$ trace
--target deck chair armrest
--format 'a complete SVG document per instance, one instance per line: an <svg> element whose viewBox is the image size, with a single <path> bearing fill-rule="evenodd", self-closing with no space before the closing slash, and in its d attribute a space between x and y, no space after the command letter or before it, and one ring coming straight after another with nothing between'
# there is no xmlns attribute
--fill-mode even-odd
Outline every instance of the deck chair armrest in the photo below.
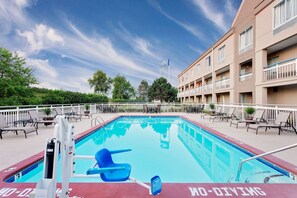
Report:
<svg viewBox="0 0 297 198"><path fill-rule="evenodd" d="M267 119L266 122L267 124L272 123L274 124L275 123L275 119Z"/></svg>
<svg viewBox="0 0 297 198"><path fill-rule="evenodd" d="M89 175L98 174L103 173L116 171L121 170L127 169L124 167L112 167L110 168L98 168L100 169L96 168L91 168L87 170L86 174Z"/></svg>
<svg viewBox="0 0 297 198"><path fill-rule="evenodd" d="M120 150L116 150L110 151L111 154L115 154L125 152L131 151L133 149L124 149Z"/></svg>
<svg viewBox="0 0 297 198"><path fill-rule="evenodd" d="M289 123L287 121L285 122L280 122L280 126L284 126L283 125L285 126Z"/></svg>

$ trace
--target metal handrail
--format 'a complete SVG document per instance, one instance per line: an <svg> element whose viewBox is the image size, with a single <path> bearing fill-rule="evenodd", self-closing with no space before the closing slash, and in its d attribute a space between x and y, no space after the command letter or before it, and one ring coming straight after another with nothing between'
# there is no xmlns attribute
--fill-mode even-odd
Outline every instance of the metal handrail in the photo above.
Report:
<svg viewBox="0 0 297 198"><path fill-rule="evenodd" d="M129 117L131 116L129 114L123 106L120 106Z"/></svg>
<svg viewBox="0 0 297 198"><path fill-rule="evenodd" d="M105 123L105 122L101 116L98 116L94 118L91 120L91 127L93 127L93 122L95 122L95 126L94 124L95 127L98 120L98 123L102 125L103 127ZM100 118L101 120L101 121L97 119ZM101 122L102 120L102 124Z"/></svg>
<svg viewBox="0 0 297 198"><path fill-rule="evenodd" d="M296 147L297 147L297 143L295 144L294 144L284 147L274 150L264 153L248 158L241 161L238 168L236 179L236 181L239 181L241 172L242 170L243 163L244 163L251 160L256 159L269 155L283 151Z"/></svg>

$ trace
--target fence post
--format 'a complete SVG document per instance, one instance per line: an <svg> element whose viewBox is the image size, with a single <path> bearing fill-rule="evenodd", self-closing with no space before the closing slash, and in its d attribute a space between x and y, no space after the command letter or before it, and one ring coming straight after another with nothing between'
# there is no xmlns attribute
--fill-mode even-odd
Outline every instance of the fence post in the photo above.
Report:
<svg viewBox="0 0 297 198"><path fill-rule="evenodd" d="M244 109L243 104L241 104L242 114L242 119L244 119Z"/></svg>
<svg viewBox="0 0 297 198"><path fill-rule="evenodd" d="M64 116L64 105L62 105L62 113Z"/></svg>
<svg viewBox="0 0 297 198"><path fill-rule="evenodd" d="M278 79L279 71L278 72L279 68L279 65L277 63L276 68L276 76L277 74L276 79Z"/></svg>
<svg viewBox="0 0 297 198"><path fill-rule="evenodd" d="M297 57L295 60L295 74L297 77Z"/></svg>
<svg viewBox="0 0 297 198"><path fill-rule="evenodd" d="M16 120L19 120L19 107L17 107L16 110L17 111Z"/></svg>
<svg viewBox="0 0 297 198"><path fill-rule="evenodd" d="M37 107L36 105L36 111L38 114L39 109L38 105Z"/></svg>
<svg viewBox="0 0 297 198"><path fill-rule="evenodd" d="M53 106L51 104L50 109L53 110ZM52 114L52 113L51 112L51 114Z"/></svg>
<svg viewBox="0 0 297 198"><path fill-rule="evenodd" d="M295 117L295 121L294 123L294 119L292 119L293 121L293 125L296 129L297 125L297 112L296 114L297 110L296 112L295 110L293 116ZM297 70L296 69L296 71L297 71ZM295 124L295 127L294 125Z"/></svg>

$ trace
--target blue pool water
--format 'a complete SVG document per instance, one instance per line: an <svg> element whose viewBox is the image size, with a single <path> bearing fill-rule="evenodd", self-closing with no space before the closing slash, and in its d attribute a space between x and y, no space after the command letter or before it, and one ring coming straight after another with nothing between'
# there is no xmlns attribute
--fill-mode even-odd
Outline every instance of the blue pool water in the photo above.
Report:
<svg viewBox="0 0 297 198"><path fill-rule="evenodd" d="M131 152L112 155L115 163L130 163L132 167L131 176L147 183L153 175L159 175L163 182L182 183L219 183L236 182L235 179L239 163L243 159L250 157L248 154L204 130L179 117L121 117L76 143L75 155L94 155L99 149L106 148L112 150L131 148ZM287 176L288 172L280 169L268 163L263 163L257 160L253 160L243 165L240 182L260 183L264 183L265 178L267 183L295 183ZM43 165L41 161L30 171L17 179L11 178L9 180L20 183L27 182L36 182L40 180L42 175ZM75 168L77 174L85 174L86 170L94 165L94 161L90 160L75 160L76 163ZM73 178L71 182L102 182L100 178Z"/></svg>

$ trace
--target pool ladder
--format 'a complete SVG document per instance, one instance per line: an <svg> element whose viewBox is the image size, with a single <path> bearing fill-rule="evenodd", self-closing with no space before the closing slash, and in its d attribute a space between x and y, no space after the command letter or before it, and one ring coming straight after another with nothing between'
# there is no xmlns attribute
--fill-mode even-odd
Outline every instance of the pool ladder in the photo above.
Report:
<svg viewBox="0 0 297 198"><path fill-rule="evenodd" d="M265 156L277 153L290 149L297 147L297 143L295 144L294 144L284 147L274 150L268 152L253 156L253 157L248 158L241 161L239 165L236 177L236 181L239 181L242 169L243 163L244 163L248 161L264 157Z"/></svg>
<svg viewBox="0 0 297 198"><path fill-rule="evenodd" d="M128 116L129 117L131 116L129 114L123 106L120 106Z"/></svg>
<svg viewBox="0 0 297 198"><path fill-rule="evenodd" d="M93 127L97 125L97 123L102 125L103 127L105 124L105 122L101 116L98 116L94 118L91 120L91 127Z"/></svg>

